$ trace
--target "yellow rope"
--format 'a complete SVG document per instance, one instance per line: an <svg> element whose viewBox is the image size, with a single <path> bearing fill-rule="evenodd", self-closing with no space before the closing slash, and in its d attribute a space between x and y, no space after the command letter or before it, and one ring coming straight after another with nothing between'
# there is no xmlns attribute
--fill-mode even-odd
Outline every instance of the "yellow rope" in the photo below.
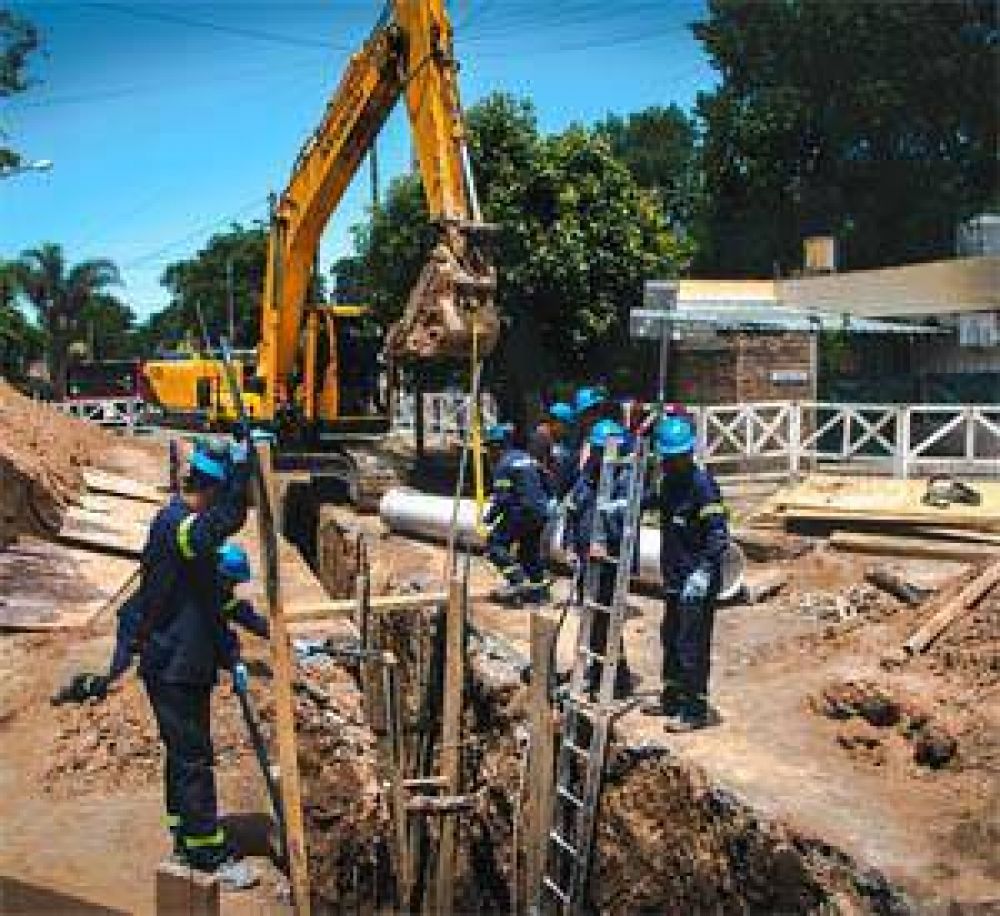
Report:
<svg viewBox="0 0 1000 916"><path fill-rule="evenodd" d="M470 378L473 385L470 395L471 403L470 415L474 494L476 507L475 522L477 533L481 536L485 536L488 530L482 521L486 504L484 473L484 458L482 440L482 428L479 404L479 395L474 385L478 363L478 323L474 321L472 331L472 348Z"/></svg>

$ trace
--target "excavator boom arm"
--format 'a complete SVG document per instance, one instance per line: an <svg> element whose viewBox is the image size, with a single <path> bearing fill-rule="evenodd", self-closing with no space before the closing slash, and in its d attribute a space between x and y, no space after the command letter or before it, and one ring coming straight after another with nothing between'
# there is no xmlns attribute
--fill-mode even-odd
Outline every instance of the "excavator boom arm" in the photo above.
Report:
<svg viewBox="0 0 1000 916"><path fill-rule="evenodd" d="M472 312L479 313L482 352L488 351L497 329L492 307L493 271L477 243L467 235L479 218L468 165L451 30L442 0L394 0L358 54L353 55L316 131L298 154L288 186L274 205L264 295L258 371L265 384L261 412L273 418L279 403L290 396L314 262L321 234L400 94L404 94L430 215L442 228L442 239L409 300L403 326L390 332L390 347L398 357L455 356L468 336L467 321Z"/></svg>

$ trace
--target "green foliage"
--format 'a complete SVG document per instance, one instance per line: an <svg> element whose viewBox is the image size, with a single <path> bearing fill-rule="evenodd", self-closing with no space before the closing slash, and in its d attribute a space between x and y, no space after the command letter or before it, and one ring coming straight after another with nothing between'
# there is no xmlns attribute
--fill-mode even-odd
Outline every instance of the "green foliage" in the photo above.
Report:
<svg viewBox="0 0 1000 916"><path fill-rule="evenodd" d="M579 127L548 137L540 135L532 105L498 93L471 108L466 117L479 194L486 219L500 227L492 247L498 274L498 305L505 323L500 350L491 364L495 386L535 391L553 377L585 377L596 372L610 372L621 363L621 347L627 343L629 307L640 304L644 279L676 276L690 254L669 228L656 195L639 187L627 166L613 154L605 134ZM410 175L392 183L385 204L354 235L373 303L384 322L397 317L434 241L419 178Z"/></svg>
<svg viewBox="0 0 1000 916"><path fill-rule="evenodd" d="M87 308L110 286L121 283L117 267L107 259L87 260L72 266L67 266L61 245L46 243L39 247L24 251L12 269L13 282L34 310L46 334L48 363L54 391L57 397L64 397L69 346L80 338L81 319Z"/></svg>
<svg viewBox="0 0 1000 916"><path fill-rule="evenodd" d="M231 268L236 335L233 344L242 347L255 345L259 336L261 299L267 252L267 229L259 224L249 228L234 223L229 231L215 234L194 257L168 265L160 281L171 293L171 305L150 317L141 330L139 338L144 352L150 354L159 349L170 348L184 341L201 342L202 336L196 308L200 305L213 345L221 335L229 335L228 316L229 272Z"/></svg>
<svg viewBox="0 0 1000 916"><path fill-rule="evenodd" d="M677 227L687 227L691 224L700 188L696 124L675 103L666 108L654 106L624 117L610 113L596 129L608 138L613 154L626 164L640 187L656 192L660 197L670 223Z"/></svg>
<svg viewBox="0 0 1000 916"><path fill-rule="evenodd" d="M136 343L134 331L135 315L132 309L114 296L106 293L98 293L81 310L77 326L77 340L85 343L88 358L94 361L124 359L136 355Z"/></svg>
<svg viewBox="0 0 1000 916"><path fill-rule="evenodd" d="M698 270L726 275L769 275L777 262L786 270L801 264L801 237L830 231L841 240L842 264L852 269L950 255L956 222L996 200L998 16L994 0L914 0L902 4L867 0L709 0L707 19L693 28L723 79L717 91L700 96L697 109L705 125L703 165L706 192Z"/></svg>
<svg viewBox="0 0 1000 916"><path fill-rule="evenodd" d="M31 23L6 9L0 9L0 98L5 98L29 88L29 81L26 75L26 69L29 56L39 48L39 38L37 30ZM16 165L20 160L18 153L0 144L0 168ZM7 136L0 128L0 142Z"/></svg>

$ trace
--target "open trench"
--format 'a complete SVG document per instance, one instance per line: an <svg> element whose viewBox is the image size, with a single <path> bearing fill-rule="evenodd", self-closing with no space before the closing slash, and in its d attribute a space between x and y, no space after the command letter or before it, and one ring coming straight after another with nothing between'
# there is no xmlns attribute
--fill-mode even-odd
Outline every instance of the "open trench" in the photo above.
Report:
<svg viewBox="0 0 1000 916"><path fill-rule="evenodd" d="M915 911L881 873L858 863L822 839L760 815L723 786L713 785L700 768L659 748L627 744L612 737L599 816L590 890L592 912L613 914L658 913L795 914L844 913L902 914ZM322 676L332 704L318 705L306 695L299 698L299 748L313 891L320 913L382 913L410 911L397 892L395 851L385 759L384 697L355 669L334 666ZM502 640L469 638L463 733L463 792L477 794L476 806L458 820L455 913L479 914L526 912L522 813L527 803L520 737L528 733L527 692L519 676L524 660ZM369 630L373 646L393 651L399 662L408 777L435 771L439 712L427 698L440 694L431 672L440 666L442 615L436 611L378 614ZM372 525L355 527L346 511L333 513L303 505L300 495L291 537L303 547L330 593L339 598L353 593L360 530L373 531ZM413 847L426 875L434 875L435 818L429 818L424 842ZM515 832L520 838L515 862Z"/></svg>

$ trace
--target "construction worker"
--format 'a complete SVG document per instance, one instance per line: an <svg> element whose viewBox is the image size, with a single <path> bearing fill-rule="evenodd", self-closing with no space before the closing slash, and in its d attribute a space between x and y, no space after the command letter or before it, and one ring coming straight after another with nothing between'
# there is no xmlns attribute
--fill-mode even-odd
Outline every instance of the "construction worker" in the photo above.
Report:
<svg viewBox="0 0 1000 916"><path fill-rule="evenodd" d="M517 602L524 598L543 600L549 590L541 550L542 532L555 507L551 485L539 461L523 450L513 445L513 428L505 423L489 426L484 435L493 469L490 502L484 515L484 521L490 528L487 540L487 557L504 577L505 585L492 594L496 600Z"/></svg>
<svg viewBox="0 0 1000 916"><path fill-rule="evenodd" d="M180 856L194 868L215 873L226 887L241 887L253 882L253 875L234 859L218 821L210 724L210 699L219 666L220 581L218 552L227 537L242 528L247 512L248 443L235 442L225 457L201 446L192 452L182 488L154 518L142 553L137 601L140 615L134 640L139 656L139 674L144 683L166 751L165 775L166 813Z"/></svg>
<svg viewBox="0 0 1000 916"><path fill-rule="evenodd" d="M658 421L653 431L653 446L663 468L658 491L650 501L659 509L661 535L660 560L665 602L660 634L663 654L661 695L642 709L646 714L667 716L666 728L671 731L688 731L709 725L710 713L708 694L711 643L716 599L720 585L722 559L729 541L726 512L718 485L710 473L694 461L695 430L689 417L673 414Z"/></svg>
<svg viewBox="0 0 1000 916"><path fill-rule="evenodd" d="M614 508L596 511L596 499L604 452L611 439L626 447L627 433L617 422L604 418L593 425L587 441L589 448L587 460L566 499L566 525L564 531L564 543L579 586L578 600L582 600L583 586L589 576L596 575L596 600L603 605L612 605L618 566L608 560L619 556L629 485L628 469L620 468L612 483L610 497ZM615 697L622 698L631 692L634 679L629 667L622 642L615 677ZM591 652L606 654L608 616L597 611L594 615L590 637ZM602 672L600 663L595 662L588 669L587 688L592 694L597 692Z"/></svg>
<svg viewBox="0 0 1000 916"><path fill-rule="evenodd" d="M574 419L573 408L566 402L556 402L549 407L546 416L536 427L529 440L527 449L532 456L539 460L548 474L555 494L559 498L564 497L571 487L577 472L576 463L577 453L570 440Z"/></svg>

